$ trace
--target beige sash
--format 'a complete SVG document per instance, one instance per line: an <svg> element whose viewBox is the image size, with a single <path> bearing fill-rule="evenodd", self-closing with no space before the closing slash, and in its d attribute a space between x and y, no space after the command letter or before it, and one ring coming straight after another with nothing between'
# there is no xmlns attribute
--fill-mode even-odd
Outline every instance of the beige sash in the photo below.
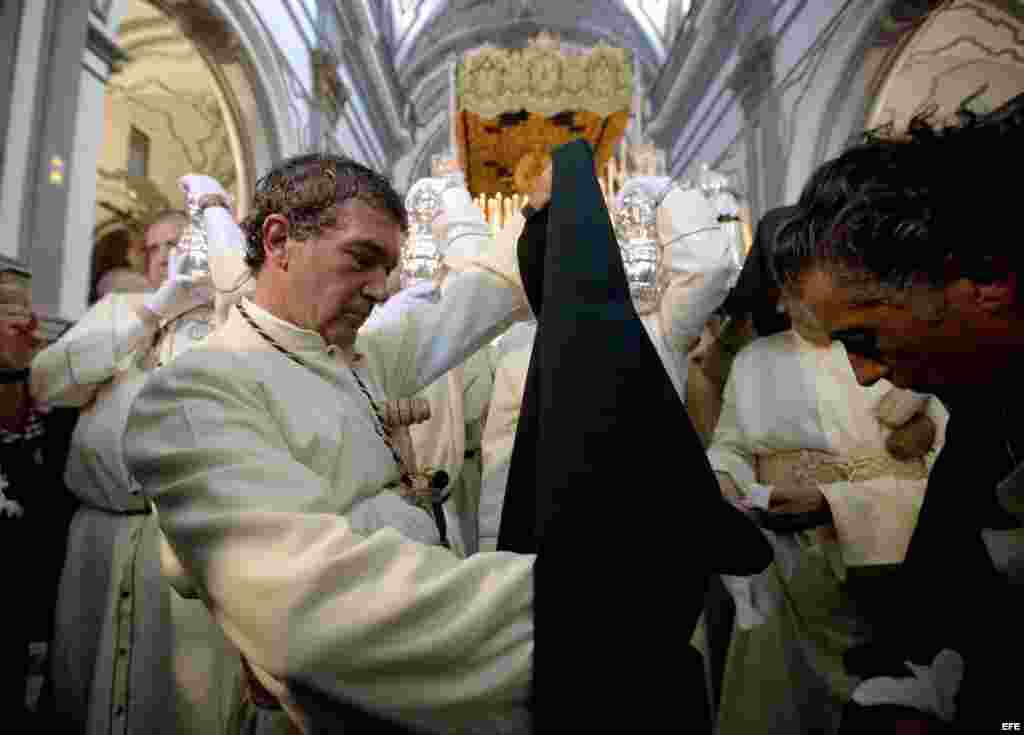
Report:
<svg viewBox="0 0 1024 735"><path fill-rule="evenodd" d="M923 459L902 461L877 451L838 456L816 450L801 450L758 457L758 480L765 484L777 484L797 478L816 483L828 502L834 526L816 529L809 541L829 557L837 576L845 578L845 567L902 563L915 526L927 483L927 468Z"/></svg>

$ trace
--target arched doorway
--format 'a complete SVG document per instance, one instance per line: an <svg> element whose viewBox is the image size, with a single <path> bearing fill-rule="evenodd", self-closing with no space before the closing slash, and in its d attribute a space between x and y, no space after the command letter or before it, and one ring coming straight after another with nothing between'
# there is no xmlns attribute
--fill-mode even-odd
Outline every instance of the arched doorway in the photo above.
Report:
<svg viewBox="0 0 1024 735"><path fill-rule="evenodd" d="M224 25L218 27L213 16L207 22L207 35L221 34L219 51L213 56L184 34L183 29L194 27L169 15L156 4L139 0L129 0L118 29L118 42L129 58L108 81L105 89L103 141L97 167L96 223L90 289L94 293L96 280L104 275L95 267L104 254L108 265L138 266L136 259L125 257L122 265L110 247L141 238L146 223L162 210L182 207L183 197L177 183L182 174L200 172L213 176L239 200L253 174L240 142L245 137L235 113L238 106L232 90L217 71L220 62L230 63L240 44Z"/></svg>
<svg viewBox="0 0 1024 735"><path fill-rule="evenodd" d="M162 209L183 207L184 199L176 181L190 171L217 177L236 198L238 215L244 217L255 178L295 147L284 78L275 55L248 6L227 0L119 0L111 14L109 31L127 57L113 72L104 89L102 141L96 160L96 203L91 245L119 230L140 239L147 219ZM83 273L88 263L79 255L74 291L84 296L90 289Z"/></svg>

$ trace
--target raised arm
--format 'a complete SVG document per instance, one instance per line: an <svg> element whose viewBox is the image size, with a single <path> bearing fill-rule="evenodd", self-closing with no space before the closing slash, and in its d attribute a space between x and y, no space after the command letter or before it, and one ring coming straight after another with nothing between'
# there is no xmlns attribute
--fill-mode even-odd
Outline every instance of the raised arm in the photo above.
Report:
<svg viewBox="0 0 1024 735"><path fill-rule="evenodd" d="M202 209L202 216L208 242L210 275L215 294L215 312L218 323L223 323L231 306L255 286L245 261L246 241L245 235L232 216L233 199L214 178L205 175L189 174L179 179L179 185L188 197L194 198Z"/></svg>
<svg viewBox="0 0 1024 735"><path fill-rule="evenodd" d="M448 227L447 240L451 253L445 256L444 265L450 269L439 298L402 313L401 317L362 331L357 346L360 351L376 354L371 363L382 373L375 376L387 393L397 397L413 395L492 340L513 323L529 314L518 273L516 246L523 219L519 214L496 237L492 237L483 216L464 187L457 182L443 193Z"/></svg>
<svg viewBox="0 0 1024 735"><path fill-rule="evenodd" d="M710 463L715 472L724 496L733 500L748 498L753 493L756 497L759 492L757 483L756 458L739 420L738 397L738 371L742 369L742 362L734 369L727 382L723 396L723 406L707 455Z"/></svg>
<svg viewBox="0 0 1024 735"><path fill-rule="evenodd" d="M83 406L90 402L101 386L119 371L127 367L136 350L151 342L159 326L159 318L143 306L145 294L111 293L97 303L60 339L39 353L32 362L30 385L33 398L40 403L58 406Z"/></svg>
<svg viewBox="0 0 1024 735"><path fill-rule="evenodd" d="M712 314L724 301L730 286L739 272L731 236L718 221L717 213L705 196L698 190L673 186L663 200L657 211L658 232L664 248L663 255L668 281L661 302L659 316L663 335L674 350L685 354L697 344L703 329Z"/></svg>
<svg viewBox="0 0 1024 735"><path fill-rule="evenodd" d="M265 388L245 378L238 355L205 350L187 354L153 376L135 403L124 445L129 466L156 504L167 540L220 625L261 677L289 685L300 684L340 700L389 705L393 713L415 719L432 712L450 723L470 720L480 713L525 702L530 678L532 643L532 557L507 554L480 555L462 563L445 549L412 543L390 528L361 537L335 507L339 491L294 459L267 403Z"/></svg>

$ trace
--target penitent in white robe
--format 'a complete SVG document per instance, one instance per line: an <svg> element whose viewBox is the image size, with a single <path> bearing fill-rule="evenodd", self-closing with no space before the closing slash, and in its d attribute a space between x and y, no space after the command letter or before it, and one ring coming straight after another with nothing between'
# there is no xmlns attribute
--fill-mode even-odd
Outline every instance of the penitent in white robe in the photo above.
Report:
<svg viewBox="0 0 1024 735"><path fill-rule="evenodd" d="M478 525L481 479L481 436L493 385L489 346L485 346L423 391L420 396L430 402L431 418L427 421L410 427L417 465L420 469L445 470L449 476L449 500L443 505L452 546L463 558L479 550L479 529Z"/></svg>
<svg viewBox="0 0 1024 735"><path fill-rule="evenodd" d="M82 733L216 733L223 729L231 702L237 698L238 659L199 601L181 599L164 583L160 565L158 520L124 464L121 443L130 406L152 368L197 344L211 330L212 308L197 308L158 329L137 317L145 295L114 292L93 306L58 342L44 350L32 364L32 391L37 400L53 405L82 407L72 439L66 473L67 485L83 503L70 525L66 561L60 584L51 664L56 711Z"/></svg>
<svg viewBox="0 0 1024 735"><path fill-rule="evenodd" d="M667 285L655 309L641 316L641 320L681 400L685 403L688 366L687 353L698 340L708 318L723 302L738 271L731 237L717 222L717 213L699 190L674 188L664 199L657 212L660 243L664 245L663 264ZM491 402L483 437L483 481L480 512L480 548L491 551L496 547L504 496L536 326L523 323L512 328L499 342ZM511 224L514 233L522 230L522 221Z"/></svg>
<svg viewBox="0 0 1024 735"><path fill-rule="evenodd" d="M121 444L130 407L150 371L201 343L228 307L252 286L242 256L244 239L228 210L213 207L203 213L210 246L210 276L217 293L213 302L156 326L138 317L145 295L112 293L93 306L59 341L39 354L33 362L31 390L37 402L82 408L71 443L66 474L67 485L83 502L71 525L56 614L54 650L51 663L56 709L80 733L216 733L224 730L239 698L240 660L201 602L176 595L162 578L158 519L126 467Z"/></svg>
<svg viewBox="0 0 1024 735"><path fill-rule="evenodd" d="M532 647L532 556L480 553L464 561L444 548L416 543L392 529L359 533L348 515L360 499L392 495L400 471L377 430L373 408L351 372L356 370L376 402L412 396L492 339L526 311L522 288L478 269L451 276L441 301L403 312L400 319L360 333L355 348L361 358L325 344L320 336L289 324L248 303L249 314L274 339L307 363L297 364L271 346L235 311L206 343L155 374L135 402L125 438L127 464L159 509L162 529L187 575L231 641L240 649L265 687L276 695L296 720L308 726L339 727L333 715L302 695L308 689L449 729L512 713L527 701Z"/></svg>
<svg viewBox="0 0 1024 735"><path fill-rule="evenodd" d="M858 682L843 669L842 656L850 646L866 639L868 630L843 590L842 581L848 566L899 563L905 553L927 481L887 478L820 485L836 517L848 523L837 535L813 531L790 534L767 533L777 555L769 569L749 581L725 578L737 603L737 624L729 649L722 685L717 732L722 734L836 732L843 708ZM864 453L883 454L889 430L874 417L877 404L893 386L883 379L868 388L858 385L841 342L826 348L815 347L792 330L754 341L736 356L725 391L723 408L708 455L714 470L728 474L742 492L750 497L758 486L757 457L808 449L845 457ZM932 397L925 408L938 427L937 441L926 461L928 468L941 447L948 415L940 402Z"/></svg>

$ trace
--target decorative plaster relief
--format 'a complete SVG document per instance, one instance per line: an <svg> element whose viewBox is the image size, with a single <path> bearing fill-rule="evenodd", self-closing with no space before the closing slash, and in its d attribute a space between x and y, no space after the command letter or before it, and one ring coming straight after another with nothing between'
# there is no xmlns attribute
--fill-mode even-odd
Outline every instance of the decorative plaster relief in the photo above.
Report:
<svg viewBox="0 0 1024 735"><path fill-rule="evenodd" d="M184 35L209 53L217 63L228 64L237 62L240 58L241 42L228 23L203 0L164 0L161 4L176 22Z"/></svg>
<svg viewBox="0 0 1024 735"><path fill-rule="evenodd" d="M952 122L957 108L972 95L978 95L972 102L973 110L980 112L993 108L1024 90L1024 21L985 2L960 0L937 11L928 26L911 42L900 65L893 71L871 122L873 126L891 125L901 129L914 115L929 114L937 121Z"/></svg>

